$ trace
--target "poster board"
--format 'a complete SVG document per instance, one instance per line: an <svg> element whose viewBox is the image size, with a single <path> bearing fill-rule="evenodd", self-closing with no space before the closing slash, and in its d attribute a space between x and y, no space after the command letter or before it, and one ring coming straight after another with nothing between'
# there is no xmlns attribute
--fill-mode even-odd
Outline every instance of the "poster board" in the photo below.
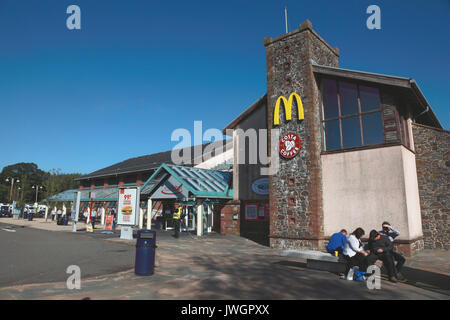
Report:
<svg viewBox="0 0 450 320"><path fill-rule="evenodd" d="M138 188L120 188L118 198L118 215L117 224L120 225L131 226L138 225L139 209L140 193Z"/></svg>
<svg viewBox="0 0 450 320"><path fill-rule="evenodd" d="M113 224L113 215L107 215L105 221L105 230L112 230Z"/></svg>
<svg viewBox="0 0 450 320"><path fill-rule="evenodd" d="M81 193L80 191L76 191L74 194L74 198L72 206L71 215L72 222L73 221L78 222L79 218L80 204L81 197Z"/></svg>

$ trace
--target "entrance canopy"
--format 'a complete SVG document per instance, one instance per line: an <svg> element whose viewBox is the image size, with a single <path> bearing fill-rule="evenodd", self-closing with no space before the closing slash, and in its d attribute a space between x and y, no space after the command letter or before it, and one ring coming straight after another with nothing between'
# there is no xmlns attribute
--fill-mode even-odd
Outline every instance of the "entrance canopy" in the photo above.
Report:
<svg viewBox="0 0 450 320"><path fill-rule="evenodd" d="M145 195L152 199L165 199L200 198L211 198L232 199L233 194L232 185L232 173L215 170L202 169L198 168L174 165L162 164L146 182L141 188L141 196Z"/></svg>

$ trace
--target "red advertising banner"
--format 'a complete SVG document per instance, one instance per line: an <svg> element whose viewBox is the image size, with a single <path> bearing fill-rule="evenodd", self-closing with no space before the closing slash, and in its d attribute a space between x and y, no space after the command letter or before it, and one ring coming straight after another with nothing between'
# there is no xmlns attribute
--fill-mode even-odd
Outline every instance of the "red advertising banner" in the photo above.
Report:
<svg viewBox="0 0 450 320"><path fill-rule="evenodd" d="M105 221L105 230L112 230L113 224L113 216L111 215L107 215Z"/></svg>

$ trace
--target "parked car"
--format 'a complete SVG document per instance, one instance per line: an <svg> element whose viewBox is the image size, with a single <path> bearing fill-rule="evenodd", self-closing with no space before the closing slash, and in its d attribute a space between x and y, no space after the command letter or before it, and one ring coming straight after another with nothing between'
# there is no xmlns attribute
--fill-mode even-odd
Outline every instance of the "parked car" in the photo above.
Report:
<svg viewBox="0 0 450 320"><path fill-rule="evenodd" d="M0 216L3 217L11 217L12 215L11 211L9 210L9 206L7 205L2 205L0 208Z"/></svg>

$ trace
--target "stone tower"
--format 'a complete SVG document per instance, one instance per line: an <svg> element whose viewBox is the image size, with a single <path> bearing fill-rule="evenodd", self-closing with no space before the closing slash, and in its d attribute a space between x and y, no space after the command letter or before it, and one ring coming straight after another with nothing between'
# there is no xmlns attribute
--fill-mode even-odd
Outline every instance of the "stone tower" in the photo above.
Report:
<svg viewBox="0 0 450 320"><path fill-rule="evenodd" d="M296 133L302 141L302 148L299 154L291 159L286 159L280 156L279 169L277 173L270 176L270 247L287 248L302 248L319 249L323 247L323 212L322 201L321 146L322 142L320 125L321 115L321 104L319 94L319 89L313 74L312 61L320 65L338 67L339 52L337 48L333 48L322 39L312 28L311 22L307 20L301 24L300 28L276 38L264 38L264 44L266 48L267 72L267 99L268 129L279 128L281 136L289 132ZM292 110L292 120L286 121L283 105L279 110L279 125L274 125L274 108L278 97L283 96L287 99L295 91L302 99L304 111L304 120L298 120L297 107L293 103Z"/></svg>

